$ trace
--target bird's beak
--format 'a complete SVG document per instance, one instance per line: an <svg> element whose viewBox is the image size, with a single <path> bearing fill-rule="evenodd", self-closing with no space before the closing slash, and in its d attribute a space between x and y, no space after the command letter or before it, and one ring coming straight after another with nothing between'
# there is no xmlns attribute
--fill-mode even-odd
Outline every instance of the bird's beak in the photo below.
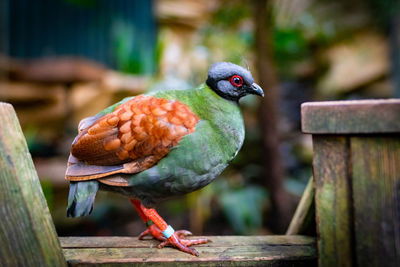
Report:
<svg viewBox="0 0 400 267"><path fill-rule="evenodd" d="M249 94L253 94L258 95L264 97L264 93L262 89L258 84L254 83L252 85L248 87L247 91Z"/></svg>

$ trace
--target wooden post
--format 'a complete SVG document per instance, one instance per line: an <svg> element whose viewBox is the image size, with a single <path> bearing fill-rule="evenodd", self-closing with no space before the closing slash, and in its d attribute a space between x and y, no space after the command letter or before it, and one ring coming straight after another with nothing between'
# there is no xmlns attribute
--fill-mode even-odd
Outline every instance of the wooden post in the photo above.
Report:
<svg viewBox="0 0 400 267"><path fill-rule="evenodd" d="M400 266L400 99L392 100L376 100L342 101L303 103L302 108L302 131L313 135L314 156L313 161L319 260L319 266Z"/></svg>
<svg viewBox="0 0 400 267"><path fill-rule="evenodd" d="M17 119L16 115L12 106L8 104L0 102L0 266L66 266L66 262L42 191L40 183L27 147L27 145Z"/></svg>
<svg viewBox="0 0 400 267"><path fill-rule="evenodd" d="M347 141L345 137L327 136L314 136L313 140L314 156L313 160L315 183L315 195L316 217L318 237L319 261L322 266L352 266L352 255L354 254L352 248L352 237L351 198L350 192L351 188L348 173L349 164L347 156Z"/></svg>

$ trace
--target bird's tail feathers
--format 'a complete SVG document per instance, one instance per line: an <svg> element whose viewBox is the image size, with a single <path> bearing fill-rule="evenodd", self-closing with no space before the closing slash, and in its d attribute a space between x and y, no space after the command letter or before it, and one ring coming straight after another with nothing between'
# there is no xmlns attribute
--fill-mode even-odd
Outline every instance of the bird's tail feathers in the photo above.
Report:
<svg viewBox="0 0 400 267"><path fill-rule="evenodd" d="M87 180L89 181L70 182L70 186L68 200L67 213L67 217L76 217L89 215L92 211L96 194L98 190L99 186L98 181L94 180Z"/></svg>

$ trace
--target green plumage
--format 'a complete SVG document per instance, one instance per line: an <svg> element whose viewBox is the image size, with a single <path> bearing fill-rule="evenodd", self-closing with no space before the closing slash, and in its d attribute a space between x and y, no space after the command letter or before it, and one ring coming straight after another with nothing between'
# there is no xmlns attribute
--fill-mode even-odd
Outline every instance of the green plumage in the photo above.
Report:
<svg viewBox="0 0 400 267"><path fill-rule="evenodd" d="M131 197L139 198L146 206L152 206L164 199L194 191L207 185L221 173L235 156L243 144L244 136L244 127L243 120L239 106L237 102L222 98L206 85L202 85L196 89L163 91L149 94L157 98L174 99L186 104L200 119L194 133L187 135L169 152L167 156L158 162L156 166L135 175L120 175L129 180L130 187L117 187L101 185L102 190L117 191ZM106 109L106 113L112 112L116 106ZM123 100L120 104L130 99Z"/></svg>

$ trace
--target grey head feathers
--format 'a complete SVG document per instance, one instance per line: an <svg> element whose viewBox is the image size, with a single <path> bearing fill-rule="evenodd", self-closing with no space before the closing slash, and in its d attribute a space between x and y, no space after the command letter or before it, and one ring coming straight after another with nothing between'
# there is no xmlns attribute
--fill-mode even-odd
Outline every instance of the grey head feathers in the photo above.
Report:
<svg viewBox="0 0 400 267"><path fill-rule="evenodd" d="M254 83L254 80L249 70L235 64L228 62L219 62L212 65L208 73L208 77L205 83L219 95L224 98L234 101L238 101L242 97L248 94L254 94L258 95L263 96L263 91L258 85Z"/></svg>

